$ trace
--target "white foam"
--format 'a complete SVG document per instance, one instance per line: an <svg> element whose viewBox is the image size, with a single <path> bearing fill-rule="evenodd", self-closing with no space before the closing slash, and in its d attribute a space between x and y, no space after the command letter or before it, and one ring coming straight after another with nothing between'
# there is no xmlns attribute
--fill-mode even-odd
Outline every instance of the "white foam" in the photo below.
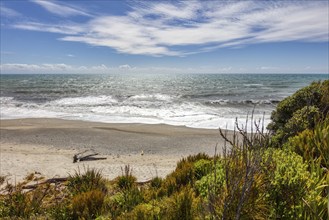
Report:
<svg viewBox="0 0 329 220"><path fill-rule="evenodd" d="M108 104L117 103L118 101L114 98L111 96L89 96L85 97L75 97L65 98L53 101L54 102L48 103L51 105L70 106L91 106Z"/></svg>
<svg viewBox="0 0 329 220"><path fill-rule="evenodd" d="M57 118L77 120L95 121L113 123L137 123L156 124L165 123L163 124L177 125L198 128L216 129L219 127L233 130L235 125L235 118L239 116L239 124L244 123L247 116L247 109L227 107L228 106L206 106L199 103L187 102L182 103L154 101L138 100L138 98L155 98L152 96L140 97L136 97L132 100L129 98L123 101L119 101L110 96L101 96L93 97L89 96L87 97L65 98L45 103L29 103L17 101L10 97L1 97L1 110L0 115L1 119L18 118ZM262 114L255 112L254 118L262 118ZM269 111L265 118L265 126L269 121ZM160 96L155 99L164 98ZM249 113L253 110L250 108Z"/></svg>

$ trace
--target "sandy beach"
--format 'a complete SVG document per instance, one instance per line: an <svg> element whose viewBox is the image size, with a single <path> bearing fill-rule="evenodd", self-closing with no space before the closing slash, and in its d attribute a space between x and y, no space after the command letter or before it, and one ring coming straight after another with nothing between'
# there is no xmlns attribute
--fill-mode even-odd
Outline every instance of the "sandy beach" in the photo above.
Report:
<svg viewBox="0 0 329 220"><path fill-rule="evenodd" d="M122 168L126 165L130 165L134 174L140 182L157 176L164 177L175 169L176 164L180 159L189 155L204 152L210 155L214 155L216 143L220 152L223 142L220 136L218 130L189 128L180 126L139 124L112 124L104 123L55 119L14 119L14 120L0 120L0 143L1 147L0 156L0 175L5 176L12 182L20 182L28 173L38 172L47 177L65 177L79 169L83 172L87 167L101 169L104 176L110 179L122 174ZM100 157L106 157L106 160L88 161L73 163L73 154L90 149L96 151Z"/></svg>

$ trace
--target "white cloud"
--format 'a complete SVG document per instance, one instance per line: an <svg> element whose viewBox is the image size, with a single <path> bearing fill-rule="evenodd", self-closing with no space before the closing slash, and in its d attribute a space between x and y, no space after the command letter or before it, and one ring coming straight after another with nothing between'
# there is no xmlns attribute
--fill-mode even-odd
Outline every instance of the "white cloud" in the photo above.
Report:
<svg viewBox="0 0 329 220"><path fill-rule="evenodd" d="M0 67L1 72L6 73L55 73L60 73L70 71L76 69L70 65L64 64L65 63L57 64L40 64L42 65L34 64L33 64L13 63L9 63L5 64L1 64Z"/></svg>
<svg viewBox="0 0 329 220"><path fill-rule="evenodd" d="M322 68L300 67L287 68L270 66L263 66L255 68L237 67L233 67L229 66L225 67L203 66L197 68L187 67L182 68L174 67L166 67L156 66L142 67L132 66L128 64L125 64L113 67L103 64L91 66L75 66L63 63L52 64L48 63L42 64L35 64L13 63L7 63L3 64L0 64L0 72L6 74L16 73L23 74L50 74L54 73L59 74L100 74L98 73L106 74L143 73L147 74L176 73L244 73L248 72L257 73L312 73L316 72L320 73L329 72L327 67Z"/></svg>
<svg viewBox="0 0 329 220"><path fill-rule="evenodd" d="M287 1L275 2L251 1L229 1L225 2L213 1L184 1L180 2L159 2L137 3L123 16L104 15L90 18L86 23L75 23L49 24L27 22L14 25L15 28L38 31L43 31L62 34L60 40L67 41L80 42L96 46L103 46L112 48L120 53L159 56L181 56L214 50L223 47L240 47L245 45L266 42L299 41L314 42L323 42L328 41L329 24L328 1L312 1L291 2ZM61 6L62 10L62 16L78 15L74 8L53 2L39 1L37 3L43 6L53 13Z"/></svg>
<svg viewBox="0 0 329 220"><path fill-rule="evenodd" d="M72 54L66 54L67 57L72 57L72 58L76 56Z"/></svg>
<svg viewBox="0 0 329 220"><path fill-rule="evenodd" d="M258 69L263 70L279 70L280 68L279 67L269 66L263 66Z"/></svg>
<svg viewBox="0 0 329 220"><path fill-rule="evenodd" d="M132 69L130 65L126 64L122 65L121 66L120 64L119 69L123 69L127 70Z"/></svg>
<svg viewBox="0 0 329 220"><path fill-rule="evenodd" d="M68 35L75 34L81 34L85 32L86 30L84 27L77 24L68 23L66 24L60 24L52 25L34 22L26 22L22 23L14 24L13 27L15 28L27 30L36 31L49 32L53 33L68 34Z"/></svg>
<svg viewBox="0 0 329 220"><path fill-rule="evenodd" d="M4 6L1 3L0 8L0 12L1 16L10 17L18 17L22 15L18 12L10 8L8 8Z"/></svg>
<svg viewBox="0 0 329 220"><path fill-rule="evenodd" d="M85 12L81 9L66 5L62 3L49 1L43 0L34 0L33 2L39 5L51 13L55 14L59 16L65 17L74 16L91 16L89 13Z"/></svg>

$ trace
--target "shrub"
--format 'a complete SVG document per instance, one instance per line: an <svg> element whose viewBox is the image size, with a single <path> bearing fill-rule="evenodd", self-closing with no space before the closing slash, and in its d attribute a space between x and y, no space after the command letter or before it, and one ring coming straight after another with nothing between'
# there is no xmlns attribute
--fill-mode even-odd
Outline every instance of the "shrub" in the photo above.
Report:
<svg viewBox="0 0 329 220"><path fill-rule="evenodd" d="M117 219L123 219L142 220L155 220L160 219L160 207L156 206L157 205L146 203L148 204L143 203L143 204L138 205L129 213L125 214Z"/></svg>
<svg viewBox="0 0 329 220"><path fill-rule="evenodd" d="M191 220L196 219L198 215L200 212L200 210L198 210L199 200L195 198L193 191L190 187L185 187L179 192L174 193L171 197L166 199L160 204L159 203L160 209L160 219L165 219L174 220L178 219L183 220Z"/></svg>
<svg viewBox="0 0 329 220"><path fill-rule="evenodd" d="M72 200L72 205L73 219L94 219L99 215L101 214L105 196L103 192L97 189L96 190L86 191L88 192L83 192L74 196Z"/></svg>
<svg viewBox="0 0 329 220"><path fill-rule="evenodd" d="M124 170L122 175L116 178L116 182L118 187L122 190L127 190L133 187L136 181L136 176L135 178L132 174L132 171L129 166L128 164L127 166L125 166Z"/></svg>
<svg viewBox="0 0 329 220"><path fill-rule="evenodd" d="M299 90L297 92L281 101L278 105L275 111L273 111L271 116L272 122L268 127L270 130L275 131L283 127L292 116L294 112L306 106L316 106L320 103L322 98L321 91L322 91L321 86L327 86L328 83L315 82L310 85Z"/></svg>
<svg viewBox="0 0 329 220"><path fill-rule="evenodd" d="M194 163L194 167L195 177L197 180L201 179L202 177L210 173L212 169L213 165L213 162L211 160L201 159Z"/></svg>
<svg viewBox="0 0 329 220"><path fill-rule="evenodd" d="M205 198L209 198L209 196L214 195L218 195L224 189L222 188L225 183L225 173L223 167L220 163L217 163L215 169L214 169L206 175L201 178L200 180L196 181L195 187L197 192L201 197Z"/></svg>
<svg viewBox="0 0 329 220"><path fill-rule="evenodd" d="M143 198L143 194L141 190L137 187L136 182L136 177L133 176L130 168L127 164L124 169L122 175L123 176L120 176L115 179L115 183L117 187L120 191L110 199L108 204L107 204L110 209L112 216L115 217L119 216L121 213L125 213L129 212L134 209L134 207L144 201Z"/></svg>
<svg viewBox="0 0 329 220"><path fill-rule="evenodd" d="M272 141L274 145L278 146L285 142L290 137L292 137L305 130L306 129L313 129L315 125L315 123L320 114L318 108L314 106L306 106L301 109L300 109L293 113L293 115L286 123L281 129L279 129L277 133L272 137Z"/></svg>
<svg viewBox="0 0 329 220"><path fill-rule="evenodd" d="M106 182L104 178L103 178L100 170L92 169L88 169L84 171L86 172L83 174L81 174L80 170L76 171L74 175L70 175L68 179L68 188L73 195L94 190L98 190L104 192L102 193L107 193Z"/></svg>
<svg viewBox="0 0 329 220"><path fill-rule="evenodd" d="M305 130L296 136L289 139L287 143L283 146L286 148L295 152L303 157L306 161L310 162L313 160L319 160L322 167L329 169L329 117L322 122L318 122L314 129L312 130L309 129Z"/></svg>
<svg viewBox="0 0 329 220"><path fill-rule="evenodd" d="M308 86L299 90L294 94L286 98L279 103L275 111L273 111L271 116L272 122L268 125L268 129L271 130L275 137L273 140L273 146L278 147L287 140L289 136L285 135L286 132L293 132L288 135L294 135L301 130L303 126L298 128L297 131L293 131L289 130L289 127L295 128L291 125L298 125L298 121L302 120L307 121L307 128L313 129L314 122L315 116L314 112L319 112L319 119L326 118L329 110L328 98L329 90L329 79L322 82L315 82ZM305 109L301 110L306 106L312 108L310 112ZM294 116L295 113L295 119L289 120ZM298 119L303 115L304 119ZM290 125L285 125L290 121ZM299 109L301 112L296 113Z"/></svg>
<svg viewBox="0 0 329 220"><path fill-rule="evenodd" d="M270 183L270 187L268 193L269 201L272 207L271 212L272 218L281 218L298 219L302 217L302 211L303 199L308 195L308 186L312 180L312 176L308 170L308 166L303 161L302 157L290 151L277 149L276 151L271 149L266 152L266 157L271 157L271 161L265 168L267 172Z"/></svg>
<svg viewBox="0 0 329 220"><path fill-rule="evenodd" d="M156 189L160 188L163 182L163 179L159 177L156 177L152 179L150 183L150 185L151 187Z"/></svg>
<svg viewBox="0 0 329 220"><path fill-rule="evenodd" d="M172 178L174 179L174 191L177 191L182 187L188 184L193 184L194 180L194 166L192 162L187 162L187 161L185 162L180 162L180 166L176 168L174 172L173 172L169 175L169 179Z"/></svg>

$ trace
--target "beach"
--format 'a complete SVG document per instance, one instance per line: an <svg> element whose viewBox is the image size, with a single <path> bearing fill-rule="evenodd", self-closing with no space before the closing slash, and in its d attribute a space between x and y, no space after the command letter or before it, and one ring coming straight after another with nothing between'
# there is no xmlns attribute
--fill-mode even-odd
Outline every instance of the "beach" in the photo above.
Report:
<svg viewBox="0 0 329 220"><path fill-rule="evenodd" d="M156 176L164 177L174 170L178 161L184 157L202 152L213 155L217 144L219 154L223 145L223 140L216 129L199 129L161 124L139 124L123 123L119 124L43 118L34 119L13 119L0 121L0 139L1 151L0 176L6 176L10 182L19 182L27 175L31 173L40 173L47 178L58 177L65 177L77 171L83 172L86 168L93 168L100 169L104 177L112 179L122 174L122 170L126 164L131 167L133 175L137 177L138 181L146 181ZM106 157L106 160L95 160L73 163L73 155L86 150L92 150L99 153L98 157Z"/></svg>

